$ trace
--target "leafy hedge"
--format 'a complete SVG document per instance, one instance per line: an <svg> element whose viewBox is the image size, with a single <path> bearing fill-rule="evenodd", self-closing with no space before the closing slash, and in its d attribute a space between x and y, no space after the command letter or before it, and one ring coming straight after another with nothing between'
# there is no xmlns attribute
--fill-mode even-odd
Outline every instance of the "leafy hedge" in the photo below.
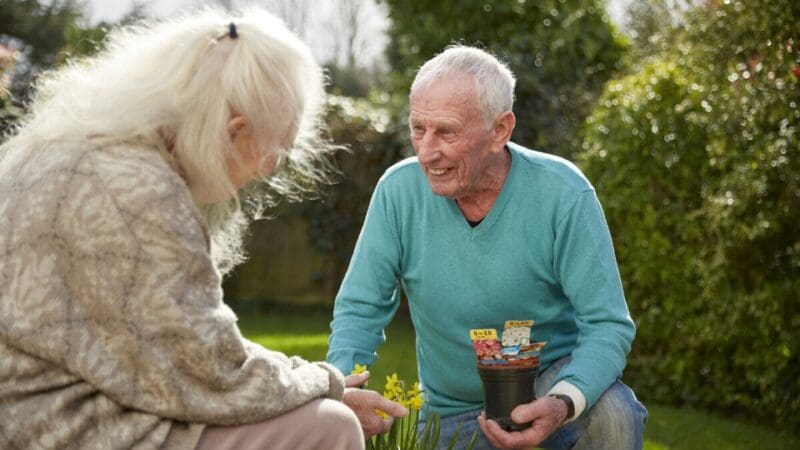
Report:
<svg viewBox="0 0 800 450"><path fill-rule="evenodd" d="M630 76L610 82L587 123L580 163L597 188L611 227L630 306L639 328L626 377L644 399L717 408L768 420L797 429L800 425L800 213L800 103L798 22L800 7L791 0L747 2L711 1L689 13L683 41Z"/></svg>

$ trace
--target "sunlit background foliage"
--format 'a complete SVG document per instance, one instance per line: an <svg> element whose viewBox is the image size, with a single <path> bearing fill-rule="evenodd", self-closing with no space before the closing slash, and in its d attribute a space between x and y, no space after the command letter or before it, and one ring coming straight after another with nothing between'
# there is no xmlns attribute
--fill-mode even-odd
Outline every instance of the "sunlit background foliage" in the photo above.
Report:
<svg viewBox="0 0 800 450"><path fill-rule="evenodd" d="M680 21L657 33L673 37L647 49L631 70L606 84L604 94L587 120L580 163L598 190L610 222L630 306L640 328L626 377L646 396L659 401L685 403L763 416L796 429L800 424L800 231L800 148L798 140L800 89L798 84L800 3L792 1L737 1L709 1L687 11Z"/></svg>

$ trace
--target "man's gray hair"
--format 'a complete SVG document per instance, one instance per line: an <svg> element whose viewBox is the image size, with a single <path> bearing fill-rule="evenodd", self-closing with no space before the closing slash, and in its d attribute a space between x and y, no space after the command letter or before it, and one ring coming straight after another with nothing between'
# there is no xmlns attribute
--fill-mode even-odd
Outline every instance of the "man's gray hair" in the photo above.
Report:
<svg viewBox="0 0 800 450"><path fill-rule="evenodd" d="M478 48L461 45L450 45L442 52L426 62L419 70L411 87L411 94L420 89L424 88L445 77L462 74L472 76L476 83L478 107L488 125L492 124L497 117L504 112L513 110L514 91L516 80L510 69L493 55Z"/></svg>

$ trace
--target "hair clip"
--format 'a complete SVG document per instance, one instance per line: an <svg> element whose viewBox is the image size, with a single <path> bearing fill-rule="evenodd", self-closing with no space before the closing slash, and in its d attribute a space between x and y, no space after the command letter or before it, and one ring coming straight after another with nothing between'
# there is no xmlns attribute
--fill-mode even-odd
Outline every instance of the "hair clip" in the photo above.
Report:
<svg viewBox="0 0 800 450"><path fill-rule="evenodd" d="M232 39L236 39L238 38L238 34L236 26L234 22L229 23L229 29L228 36Z"/></svg>

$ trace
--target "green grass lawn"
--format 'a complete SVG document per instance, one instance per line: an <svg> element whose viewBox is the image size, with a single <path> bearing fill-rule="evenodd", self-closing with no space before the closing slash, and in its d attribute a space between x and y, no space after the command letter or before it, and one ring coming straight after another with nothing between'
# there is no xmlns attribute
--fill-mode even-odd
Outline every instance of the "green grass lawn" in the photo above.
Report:
<svg viewBox="0 0 800 450"><path fill-rule="evenodd" d="M752 449L765 450L800 449L800 438L786 431L776 431L763 426L726 419L707 412L647 404L650 415L645 434L645 450L739 450ZM302 314L275 313L241 316L240 327L244 335L268 348L292 355L299 355L309 360L323 360L326 354L330 317L328 313L313 311ZM378 350L380 357L370 369L371 377L370 388L382 392L386 376L394 372L410 386L416 379L416 361L414 353L414 333L409 320L398 317L386 332L388 341Z"/></svg>

